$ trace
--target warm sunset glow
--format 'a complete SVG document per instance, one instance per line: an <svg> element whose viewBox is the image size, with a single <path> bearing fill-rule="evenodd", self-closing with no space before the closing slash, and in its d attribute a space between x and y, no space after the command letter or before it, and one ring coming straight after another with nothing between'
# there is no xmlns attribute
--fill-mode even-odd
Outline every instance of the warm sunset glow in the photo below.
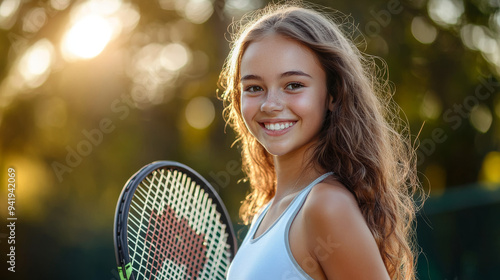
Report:
<svg viewBox="0 0 500 280"><path fill-rule="evenodd" d="M112 26L108 20L96 15L89 15L82 18L73 25L66 34L63 40L62 51L64 56L67 60L86 59L92 58L100 54L112 38Z"/></svg>

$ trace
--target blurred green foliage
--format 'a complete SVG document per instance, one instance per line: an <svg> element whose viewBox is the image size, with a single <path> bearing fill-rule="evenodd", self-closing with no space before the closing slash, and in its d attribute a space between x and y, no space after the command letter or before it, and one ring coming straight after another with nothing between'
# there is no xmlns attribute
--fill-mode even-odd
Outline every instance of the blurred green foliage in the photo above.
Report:
<svg viewBox="0 0 500 280"><path fill-rule="evenodd" d="M0 223L6 223L7 167L15 168L17 173L16 212L18 219L16 234L16 274L8 273L6 265L7 228L0 228L1 279L118 279L115 267L112 234L113 217L117 199L124 183L139 167L156 160L175 160L189 165L203 175L217 187L235 223L239 224L238 208L246 193L247 184L237 182L244 177L237 147L229 148L235 137L222 118L222 104L217 98L217 79L228 51L228 26L245 12L265 5L266 1L234 0L171 0L141 1L99 0L89 1L46 0L32 1L4 0L0 5L0 168ZM394 98L404 111L418 150L420 171L423 184L430 197L419 217L418 228L419 242L423 252L419 260L419 279L493 279L499 266L500 236L500 111L500 2L481 0L392 0L326 1L313 3L339 10L353 19L366 42L359 47L368 53L385 59L396 90ZM246 230L238 224L241 239Z"/></svg>

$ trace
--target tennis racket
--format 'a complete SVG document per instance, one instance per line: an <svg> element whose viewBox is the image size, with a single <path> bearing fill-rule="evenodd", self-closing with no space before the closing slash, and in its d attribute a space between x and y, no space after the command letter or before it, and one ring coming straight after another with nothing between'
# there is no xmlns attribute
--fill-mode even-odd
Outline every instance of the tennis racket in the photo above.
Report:
<svg viewBox="0 0 500 280"><path fill-rule="evenodd" d="M230 218L220 198L209 183L195 171L180 163L169 161L158 161L145 166L130 178L122 190L116 209L114 225L114 241L116 258L119 274L122 280L127 279L139 280L148 279L225 279L231 261L236 252L237 246Z"/></svg>

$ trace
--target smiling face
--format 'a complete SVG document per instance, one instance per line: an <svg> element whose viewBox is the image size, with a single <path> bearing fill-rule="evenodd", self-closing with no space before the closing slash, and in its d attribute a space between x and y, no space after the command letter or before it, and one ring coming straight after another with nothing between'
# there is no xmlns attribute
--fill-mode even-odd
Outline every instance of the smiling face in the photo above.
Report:
<svg viewBox="0 0 500 280"><path fill-rule="evenodd" d="M321 128L328 108L326 104L330 100L327 96L326 76L316 56L311 50L295 41L273 34L251 43L242 56L240 72L241 102L241 110L243 118L248 129L266 149L272 155L281 156L297 152L304 152L316 139Z"/></svg>

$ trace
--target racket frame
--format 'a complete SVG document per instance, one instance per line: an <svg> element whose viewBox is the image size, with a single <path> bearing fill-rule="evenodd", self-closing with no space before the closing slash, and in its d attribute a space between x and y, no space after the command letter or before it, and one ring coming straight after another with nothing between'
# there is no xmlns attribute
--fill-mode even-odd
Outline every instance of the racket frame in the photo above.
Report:
<svg viewBox="0 0 500 280"><path fill-rule="evenodd" d="M138 171L128 180L123 188L119 198L115 212L113 235L115 251L115 255L119 274L121 280L136 280L131 263L128 247L128 241L127 223L130 205L136 189L145 178L154 171L160 169L164 169L177 170L187 175L201 187L215 203L217 211L221 214L220 220L227 225L227 230L229 233L227 242L231 247L232 251L230 262L237 251L237 241L235 237L234 230L230 218L221 198L210 183L192 168L178 162L172 161L155 161L145 166Z"/></svg>

